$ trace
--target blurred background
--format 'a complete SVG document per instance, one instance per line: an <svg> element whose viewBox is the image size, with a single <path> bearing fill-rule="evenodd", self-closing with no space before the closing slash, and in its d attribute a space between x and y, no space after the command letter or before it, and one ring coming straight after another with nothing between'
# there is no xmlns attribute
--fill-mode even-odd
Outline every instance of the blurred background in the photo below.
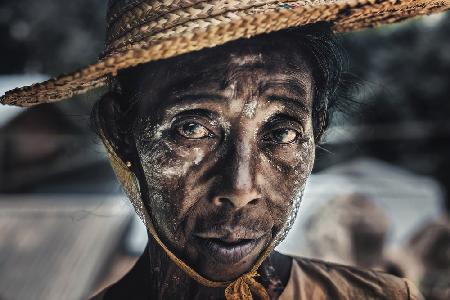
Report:
<svg viewBox="0 0 450 300"><path fill-rule="evenodd" d="M342 35L341 39L349 57L349 71L356 80L353 96L354 104L341 113L337 113L323 143L318 149L316 167L308 185L301 211L289 236L279 248L281 252L298 256L314 257L340 263L378 269L412 279L428 299L450 299L450 17L447 13L371 30ZM102 146L90 127L89 116L91 107L103 91L96 91L70 101L27 109L0 106L0 300L31 299L83 299L116 280L130 268L145 246L147 239L145 230L125 198L108 164ZM80 67L95 60L103 45L106 1L4 0L0 2L0 95L12 88L33 83Z"/></svg>

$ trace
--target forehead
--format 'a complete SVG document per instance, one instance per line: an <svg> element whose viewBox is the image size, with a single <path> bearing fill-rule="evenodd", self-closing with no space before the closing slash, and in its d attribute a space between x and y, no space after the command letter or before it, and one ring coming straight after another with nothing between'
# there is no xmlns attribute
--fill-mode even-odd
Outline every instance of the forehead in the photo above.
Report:
<svg viewBox="0 0 450 300"><path fill-rule="evenodd" d="M231 46L214 48L192 53L168 60L144 65L133 70L132 83L135 92L148 100L140 103L146 108L158 106L158 101L167 102L171 97L173 102L176 97L171 96L188 92L201 92L222 91L231 87L242 90L249 89L262 89L268 86L285 86L305 95L312 94L314 82L309 60L303 53L302 49L293 48L288 45L284 48L263 44L249 40Z"/></svg>

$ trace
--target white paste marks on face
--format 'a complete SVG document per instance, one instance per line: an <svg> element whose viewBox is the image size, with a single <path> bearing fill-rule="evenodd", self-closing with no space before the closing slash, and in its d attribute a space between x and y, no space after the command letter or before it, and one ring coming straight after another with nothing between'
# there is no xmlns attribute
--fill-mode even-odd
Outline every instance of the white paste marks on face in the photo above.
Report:
<svg viewBox="0 0 450 300"><path fill-rule="evenodd" d="M245 97L239 94L237 90L238 90L237 83L233 82L229 87L230 91L230 98L228 106L229 112L232 114L241 114L249 119L253 119L256 115L256 110L258 106L258 97L255 95L250 95L248 100L244 104L241 97Z"/></svg>
<svg viewBox="0 0 450 300"><path fill-rule="evenodd" d="M253 54L237 57L231 54L230 64L237 68L232 76L235 79L229 84L228 88L231 92L230 95L229 108L230 112L236 114L238 113L250 119L254 118L256 114L256 110L258 106L258 96L256 91L251 91L248 95L246 91L252 84L248 86L246 83L247 79L252 81L257 80L253 75L247 76L249 74L241 73L240 69L249 66L265 62L261 53L257 55ZM246 98L244 102L242 100Z"/></svg>
<svg viewBox="0 0 450 300"><path fill-rule="evenodd" d="M243 115L250 119L254 119L256 115L256 111L258 104L258 98L252 95L251 99L246 103L245 104L243 110Z"/></svg>
<svg viewBox="0 0 450 300"><path fill-rule="evenodd" d="M165 122L161 124L157 124L151 132L150 140L155 141L156 141L162 138L163 134L166 130L170 128L171 125L170 122ZM149 123L148 121L147 123Z"/></svg>
<svg viewBox="0 0 450 300"><path fill-rule="evenodd" d="M257 54L259 55L251 54L243 56L238 56L231 54L230 61L231 64L238 66L253 65L251 64L261 63L264 61L263 58L262 53Z"/></svg>
<svg viewBox="0 0 450 300"><path fill-rule="evenodd" d="M205 156L203 149L199 148L192 148L188 150L184 151L182 150L177 152L179 157L188 158L187 160L179 160L174 162L173 165L167 166L161 166L161 174L169 179L176 177L185 177L191 167L195 165L199 165L201 163Z"/></svg>
<svg viewBox="0 0 450 300"><path fill-rule="evenodd" d="M205 155L202 149L196 148L192 149L194 150L194 161L193 161L195 165L199 165L204 158Z"/></svg>
<svg viewBox="0 0 450 300"><path fill-rule="evenodd" d="M297 169L296 174L298 176L299 180L304 181L309 178L310 175L312 171L315 159L315 143L313 137L309 137L307 141L306 141L301 144L300 151L297 152L296 157L298 161L299 168ZM305 153L309 153L308 157L310 157L310 159L306 161L305 160Z"/></svg>
<svg viewBox="0 0 450 300"><path fill-rule="evenodd" d="M252 155L250 147L248 143L239 142L237 146L238 158L238 164L237 173L235 179L236 180L235 184L238 189L245 189L248 187L252 186L252 180L250 172L251 172L250 168L250 164L252 159Z"/></svg>
<svg viewBox="0 0 450 300"><path fill-rule="evenodd" d="M233 114L239 113L242 108L242 104L239 98L238 99L237 85L237 81L233 81L229 86L228 88L230 91L230 98L229 102L228 107L230 113Z"/></svg>

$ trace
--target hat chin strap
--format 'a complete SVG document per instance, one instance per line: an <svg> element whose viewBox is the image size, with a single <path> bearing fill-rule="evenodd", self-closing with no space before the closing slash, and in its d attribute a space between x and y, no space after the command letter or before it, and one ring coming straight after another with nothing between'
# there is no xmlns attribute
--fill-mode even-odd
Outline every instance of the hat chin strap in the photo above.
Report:
<svg viewBox="0 0 450 300"><path fill-rule="evenodd" d="M144 204L142 201L138 181L134 174L119 157L108 140L102 132L99 133L106 148L110 162L115 173L125 192L131 201L137 213L143 222L153 238L175 264L193 279L201 285L212 288L225 287L225 296L227 300L253 300L252 293L256 295L263 300L270 300L269 296L264 286L256 281L255 277L259 276L257 270L275 247L274 239L270 244L256 262L249 272L242 275L233 281L226 281L222 282L209 280L201 275L180 259L172 252L167 247L160 239Z"/></svg>

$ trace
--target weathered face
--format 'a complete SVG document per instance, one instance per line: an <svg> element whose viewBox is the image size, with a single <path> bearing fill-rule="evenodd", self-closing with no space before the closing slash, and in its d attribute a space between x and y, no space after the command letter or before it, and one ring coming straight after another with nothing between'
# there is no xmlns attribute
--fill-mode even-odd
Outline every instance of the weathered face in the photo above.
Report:
<svg viewBox="0 0 450 300"><path fill-rule="evenodd" d="M213 65L200 59L188 63L141 72L137 94L140 106L137 124L133 133L144 176L139 180L149 188L148 205L159 233L168 246L202 274L214 280L227 280L232 279L249 270L264 249L282 229L292 212L294 200L299 198L313 166L315 148L312 123L313 79L307 60L297 62L294 67L288 58L272 53L214 53Z"/></svg>

